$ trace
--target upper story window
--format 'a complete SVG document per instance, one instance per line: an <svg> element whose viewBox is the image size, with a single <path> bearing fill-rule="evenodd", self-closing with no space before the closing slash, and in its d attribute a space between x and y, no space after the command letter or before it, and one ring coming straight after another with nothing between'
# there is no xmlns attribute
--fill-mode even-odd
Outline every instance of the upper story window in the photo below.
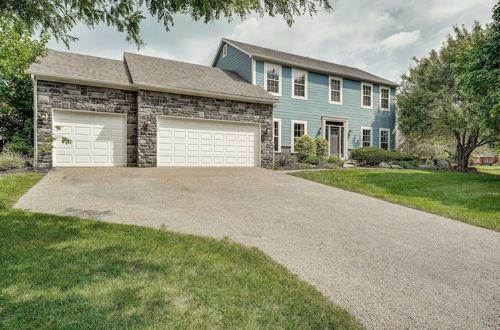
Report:
<svg viewBox="0 0 500 330"><path fill-rule="evenodd" d="M389 150L390 140L390 133L389 129L382 129L382 127L379 131L379 146L380 148L385 150Z"/></svg>
<svg viewBox="0 0 500 330"><path fill-rule="evenodd" d="M307 72L305 71L300 70L292 69L292 75L293 79L292 84L292 97L294 98L303 99L307 99Z"/></svg>
<svg viewBox="0 0 500 330"><path fill-rule="evenodd" d="M332 77L329 78L330 81L329 84L329 102L335 104L342 104L342 82L343 84L342 78Z"/></svg>
<svg viewBox="0 0 500 330"><path fill-rule="evenodd" d="M265 82L266 90L272 94L277 95L281 95L281 66L273 64L267 63L265 63Z"/></svg>
<svg viewBox="0 0 500 330"><path fill-rule="evenodd" d="M372 129L370 128L362 128L361 131L362 143L362 147L368 147L372 145Z"/></svg>
<svg viewBox="0 0 500 330"><path fill-rule="evenodd" d="M227 45L226 43L223 47L222 53L223 57L226 57L227 55Z"/></svg>
<svg viewBox="0 0 500 330"><path fill-rule="evenodd" d="M389 88L385 87L380 87L380 108L383 110L389 110L390 98L390 92Z"/></svg>
<svg viewBox="0 0 500 330"><path fill-rule="evenodd" d="M373 85L371 84L361 83L361 107L364 108L372 108L373 90Z"/></svg>

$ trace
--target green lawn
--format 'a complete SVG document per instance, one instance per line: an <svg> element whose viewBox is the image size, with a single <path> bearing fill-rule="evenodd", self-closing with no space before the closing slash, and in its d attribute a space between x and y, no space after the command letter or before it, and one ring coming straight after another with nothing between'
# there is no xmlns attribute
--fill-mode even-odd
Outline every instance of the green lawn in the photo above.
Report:
<svg viewBox="0 0 500 330"><path fill-rule="evenodd" d="M345 311L334 305L311 286L305 283L256 249L251 249L229 242L133 226L118 225L69 217L45 215L9 209L20 195L39 180L41 175L0 175L0 328L57 328L61 329L114 328L284 328L294 329L361 328L359 324Z"/></svg>
<svg viewBox="0 0 500 330"><path fill-rule="evenodd" d="M474 166L478 171L486 173L500 175L500 165L494 165L490 166Z"/></svg>
<svg viewBox="0 0 500 330"><path fill-rule="evenodd" d="M442 171L371 169L350 169L344 170L310 171L290 173L292 175L344 189L364 194L409 207L455 219L471 224L495 230L500 232L500 177L474 174Z"/></svg>

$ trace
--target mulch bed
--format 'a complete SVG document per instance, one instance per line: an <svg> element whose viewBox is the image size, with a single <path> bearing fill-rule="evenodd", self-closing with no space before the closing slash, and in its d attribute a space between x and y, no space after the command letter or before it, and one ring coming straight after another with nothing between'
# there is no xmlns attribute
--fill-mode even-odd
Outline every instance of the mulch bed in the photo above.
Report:
<svg viewBox="0 0 500 330"><path fill-rule="evenodd" d="M18 174L37 173L46 173L49 171L47 170L35 170L34 168L30 167L24 167L22 168L10 169L2 171L0 171L0 175L3 174Z"/></svg>

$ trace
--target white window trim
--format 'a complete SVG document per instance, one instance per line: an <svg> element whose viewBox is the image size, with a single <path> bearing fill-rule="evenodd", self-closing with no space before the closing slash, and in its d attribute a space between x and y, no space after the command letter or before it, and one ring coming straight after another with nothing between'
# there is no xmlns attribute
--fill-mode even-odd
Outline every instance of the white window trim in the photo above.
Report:
<svg viewBox="0 0 500 330"><path fill-rule="evenodd" d="M308 96L308 71L304 70L296 69L292 68L291 73L291 97L294 99L307 100ZM305 81L304 85L305 91L305 96L298 96L294 95L294 90L295 80L294 82L295 73L299 73L298 72L304 73L305 75Z"/></svg>
<svg viewBox="0 0 500 330"><path fill-rule="evenodd" d="M373 84L369 83L367 83L361 82L361 95L360 100L361 104L361 108L368 109L373 109ZM363 86L369 86L371 87L370 91L371 90L370 98L371 100L371 106L364 106L363 103Z"/></svg>
<svg viewBox="0 0 500 330"><path fill-rule="evenodd" d="M360 141L361 143L360 147L363 147L363 130L370 130L370 146L373 146L373 128L371 127L363 127L363 125L360 129L360 133L361 133L360 137Z"/></svg>
<svg viewBox="0 0 500 330"><path fill-rule="evenodd" d="M228 49L227 48L227 44L226 44L223 46L222 53L223 58L227 56Z"/></svg>
<svg viewBox="0 0 500 330"><path fill-rule="evenodd" d="M328 99L330 104L342 105L343 103L343 78L338 77L334 76L329 76L328 84L329 88L328 87L329 92ZM332 93L331 84L331 80L333 79L340 80L340 102L336 102L331 100L331 91Z"/></svg>
<svg viewBox="0 0 500 330"><path fill-rule="evenodd" d="M304 135L307 135L307 121L297 120L291 120L291 153L294 153L294 124L304 124Z"/></svg>
<svg viewBox="0 0 500 330"><path fill-rule="evenodd" d="M255 85L256 85L256 61L253 57L252 59L252 84Z"/></svg>
<svg viewBox="0 0 500 330"><path fill-rule="evenodd" d="M282 94L282 87L283 83L282 76L282 67L281 65L272 63L264 62L264 88L267 92L267 69L268 65L270 65L278 67L279 71L279 93L268 92L271 93L273 95L277 96L281 96Z"/></svg>
<svg viewBox="0 0 500 330"><path fill-rule="evenodd" d="M278 150L275 152L281 152L282 138L281 140L282 132L282 123L281 119L277 118L274 118L273 121L273 144L274 142L274 134L275 136L274 127L274 123L277 122L278 122L278 128L279 132L278 137ZM273 149L274 151L274 146Z"/></svg>
<svg viewBox="0 0 500 330"><path fill-rule="evenodd" d="M391 103L391 90L389 87L383 86L379 86L379 95L380 93L379 102L379 106L380 110L385 111L390 111ZM382 89L387 89L388 91L388 108L382 108Z"/></svg>
<svg viewBox="0 0 500 330"><path fill-rule="evenodd" d="M387 131L388 133L388 146L387 150L391 150L391 138L390 129L384 128L379 128L379 144L378 146L381 150L381 132L383 131Z"/></svg>

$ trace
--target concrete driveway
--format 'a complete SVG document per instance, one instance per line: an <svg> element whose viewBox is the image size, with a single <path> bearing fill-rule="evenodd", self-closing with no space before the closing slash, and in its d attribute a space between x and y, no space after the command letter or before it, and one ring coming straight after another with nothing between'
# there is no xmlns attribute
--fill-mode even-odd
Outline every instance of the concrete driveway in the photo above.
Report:
<svg viewBox="0 0 500 330"><path fill-rule="evenodd" d="M246 245L257 247L319 289L334 302L346 308L370 328L500 328L500 234L495 232L290 176L285 174L257 168L155 168L147 169L127 168L99 169L59 169L51 171L44 179L19 200L15 207L41 212L75 216L119 223L140 225L220 238L227 236Z"/></svg>

